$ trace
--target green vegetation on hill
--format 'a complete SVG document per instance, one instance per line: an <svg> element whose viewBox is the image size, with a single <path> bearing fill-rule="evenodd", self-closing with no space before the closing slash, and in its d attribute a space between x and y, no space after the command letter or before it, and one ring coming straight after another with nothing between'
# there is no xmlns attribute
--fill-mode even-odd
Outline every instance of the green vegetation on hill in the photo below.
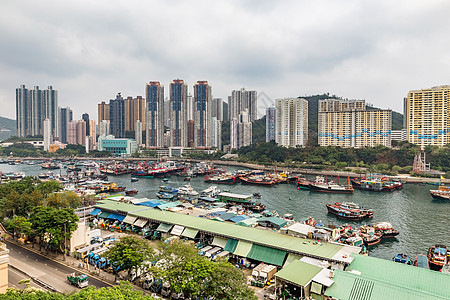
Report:
<svg viewBox="0 0 450 300"><path fill-rule="evenodd" d="M16 121L8 118L2 117L0 117L0 141L4 141L5 140L11 136L16 134Z"/></svg>

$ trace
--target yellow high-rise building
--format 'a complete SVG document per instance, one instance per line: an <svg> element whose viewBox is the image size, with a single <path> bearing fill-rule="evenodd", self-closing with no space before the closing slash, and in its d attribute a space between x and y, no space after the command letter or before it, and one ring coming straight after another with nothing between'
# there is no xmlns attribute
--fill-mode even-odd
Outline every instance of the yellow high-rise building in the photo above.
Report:
<svg viewBox="0 0 450 300"><path fill-rule="evenodd" d="M366 147L372 147L380 145L391 147L392 110L366 110L366 105L364 100L351 100L327 99L325 100L319 100L318 127L318 142L320 146L334 146L359 148Z"/></svg>
<svg viewBox="0 0 450 300"><path fill-rule="evenodd" d="M450 85L446 85L430 88L431 89L414 90L410 91L404 103L405 119L405 125L407 133L407 140L411 143L419 145L423 148L428 145L442 146L448 143L448 139L450 136L450 115L447 110L450 106Z"/></svg>

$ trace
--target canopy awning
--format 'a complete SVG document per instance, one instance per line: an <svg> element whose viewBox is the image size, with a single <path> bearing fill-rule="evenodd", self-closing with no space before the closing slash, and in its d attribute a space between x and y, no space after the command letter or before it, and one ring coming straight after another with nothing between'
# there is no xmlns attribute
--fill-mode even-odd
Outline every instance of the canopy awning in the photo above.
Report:
<svg viewBox="0 0 450 300"><path fill-rule="evenodd" d="M301 256L296 254L290 253L289 253L287 258L283 266L284 267L285 267L291 263L292 262L296 260L299 260L303 257Z"/></svg>
<svg viewBox="0 0 450 300"><path fill-rule="evenodd" d="M242 257L247 257L247 256L250 251L252 247L252 243L245 242L241 240L240 239L233 253L235 255Z"/></svg>
<svg viewBox="0 0 450 300"><path fill-rule="evenodd" d="M136 221L137 217L132 216L128 215L127 215L123 221L123 222L128 224L132 224Z"/></svg>
<svg viewBox="0 0 450 300"><path fill-rule="evenodd" d="M101 214L101 209L97 208L95 208L90 214L90 215L95 216L97 216L100 212Z"/></svg>
<svg viewBox="0 0 450 300"><path fill-rule="evenodd" d="M266 263L275 265L280 266L282 266L285 258L286 256L286 251L276 249L263 246L254 244L253 245L247 256L249 258Z"/></svg>
<svg viewBox="0 0 450 300"><path fill-rule="evenodd" d="M232 253L234 252L237 246L238 242L238 240L233 239L229 238L224 248L224 250L229 252Z"/></svg>
<svg viewBox="0 0 450 300"><path fill-rule="evenodd" d="M134 224L133 225L138 227L142 227L140 228L144 227L147 222L147 220L139 218L134 222Z"/></svg>
<svg viewBox="0 0 450 300"><path fill-rule="evenodd" d="M193 239L195 239L196 236L198 232L198 230L189 228L185 228L185 229L181 235L182 236Z"/></svg>
<svg viewBox="0 0 450 300"><path fill-rule="evenodd" d="M179 236L184 231L185 227L178 225L176 225L172 228L171 233L171 234Z"/></svg>
<svg viewBox="0 0 450 300"><path fill-rule="evenodd" d="M112 213L106 218L110 219L117 220L121 222L125 219L125 216L124 215L114 214L116 213Z"/></svg>
<svg viewBox="0 0 450 300"><path fill-rule="evenodd" d="M163 223L161 223L156 230L157 231L164 233L166 233L170 231L170 230L173 226L174 225Z"/></svg>
<svg viewBox="0 0 450 300"><path fill-rule="evenodd" d="M219 237L214 237L212 244L213 245L223 248L225 248L225 247L227 243L228 239Z"/></svg>
<svg viewBox="0 0 450 300"><path fill-rule="evenodd" d="M106 218L112 213L108 212L104 212L104 211L100 213L97 217L100 218Z"/></svg>

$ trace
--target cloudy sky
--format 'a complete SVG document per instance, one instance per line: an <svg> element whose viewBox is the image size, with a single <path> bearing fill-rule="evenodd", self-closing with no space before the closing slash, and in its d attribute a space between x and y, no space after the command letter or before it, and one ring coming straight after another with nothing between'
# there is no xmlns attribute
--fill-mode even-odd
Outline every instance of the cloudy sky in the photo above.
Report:
<svg viewBox="0 0 450 300"><path fill-rule="evenodd" d="M85 0L69 1L26 0L20 1L0 1L0 116L15 118L15 90L21 83L31 88L35 85L45 88L50 84L59 92L59 106L71 106L77 119L86 111L96 118L97 104L101 101L107 101L119 92L126 96L144 95L145 84L150 81L161 81L166 87L166 96L170 81L179 77L189 83L189 92L197 80L207 80L213 87L213 96L226 98L233 89L245 88L262 92L267 96L259 103L261 116L264 107L271 105L270 99L308 95L326 92L350 99L364 99L378 107L402 111L402 100L409 90L425 88L450 83L450 1L367 1L361 0L331 1L264 1L260 0L222 1L142 1Z"/></svg>

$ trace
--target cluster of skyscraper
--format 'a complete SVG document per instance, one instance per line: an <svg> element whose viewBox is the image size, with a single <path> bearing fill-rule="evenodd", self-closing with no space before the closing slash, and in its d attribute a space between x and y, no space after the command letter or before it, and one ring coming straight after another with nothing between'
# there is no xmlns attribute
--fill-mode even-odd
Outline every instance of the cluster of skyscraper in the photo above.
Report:
<svg viewBox="0 0 450 300"><path fill-rule="evenodd" d="M125 104L127 100L118 95L115 100L110 100L109 104L102 102L98 107L99 134L111 134L117 137L124 137L126 131L134 129L137 139L141 138L142 131L135 128L125 128L132 125L141 126L145 131L146 147L156 149L168 147L207 149L213 148L222 149L222 122L230 118L230 142L231 148L238 148L251 144L252 137L251 122L257 119L257 96L256 91L248 91L244 89L232 91L228 104L223 102L223 98L212 98L212 86L206 81L198 81L193 87L193 96L188 93L188 86L182 79L176 79L169 84L169 96L166 100L164 87L160 82L152 81L145 85L145 98L128 99L136 103ZM104 128L109 128L109 132L104 132ZM228 109L228 113L223 112Z"/></svg>

